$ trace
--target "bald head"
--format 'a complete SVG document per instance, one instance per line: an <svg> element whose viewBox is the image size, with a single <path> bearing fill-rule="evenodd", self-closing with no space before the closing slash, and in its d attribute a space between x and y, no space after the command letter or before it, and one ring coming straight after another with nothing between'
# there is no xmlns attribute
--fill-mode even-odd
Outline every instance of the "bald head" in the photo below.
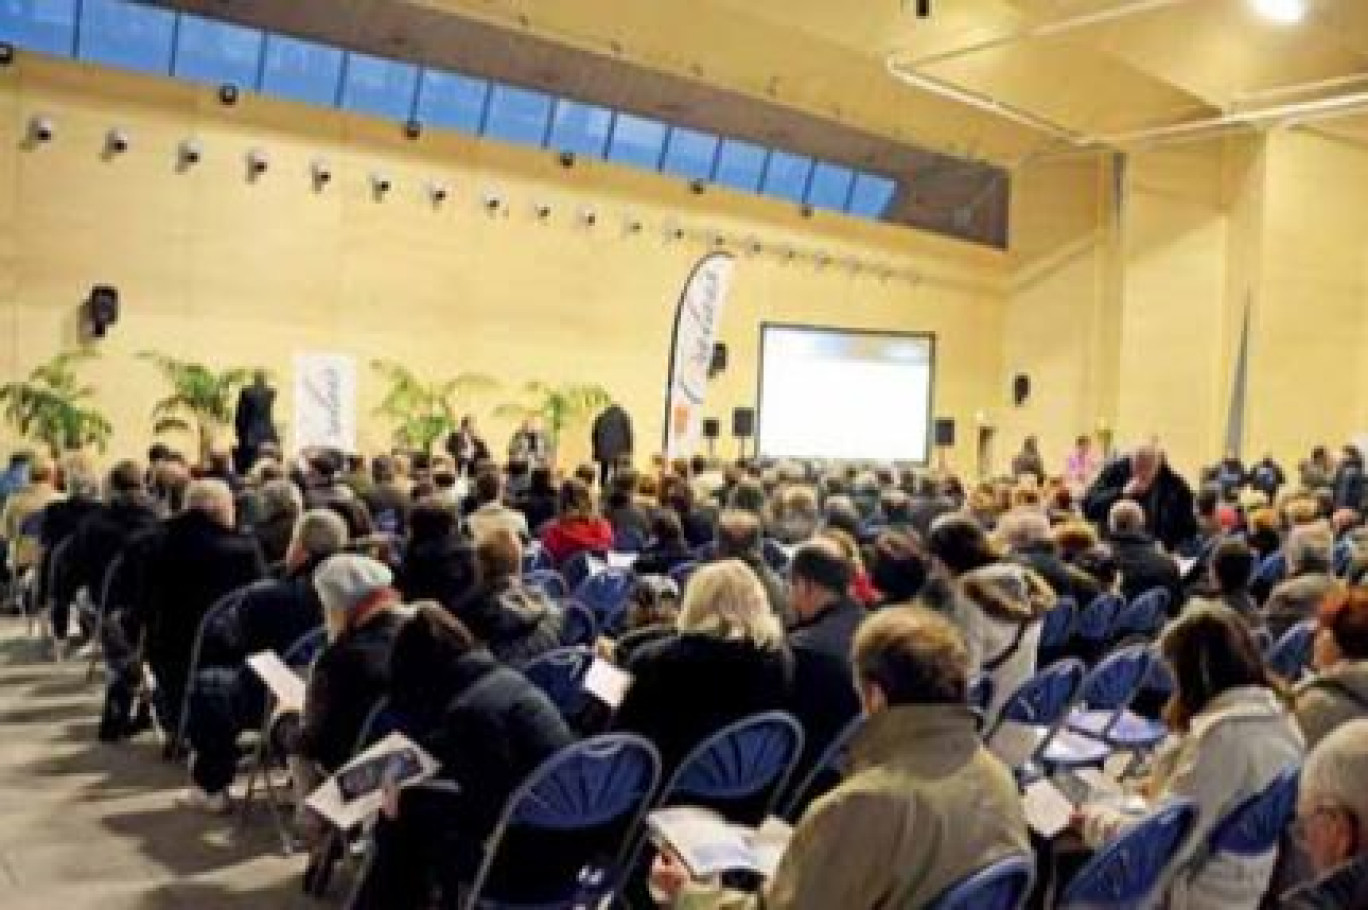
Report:
<svg viewBox="0 0 1368 910"><path fill-rule="evenodd" d="M1141 506L1136 502L1129 500L1121 500L1113 505L1108 516L1108 528L1113 535L1122 534L1135 534L1142 533L1145 528L1145 515Z"/></svg>

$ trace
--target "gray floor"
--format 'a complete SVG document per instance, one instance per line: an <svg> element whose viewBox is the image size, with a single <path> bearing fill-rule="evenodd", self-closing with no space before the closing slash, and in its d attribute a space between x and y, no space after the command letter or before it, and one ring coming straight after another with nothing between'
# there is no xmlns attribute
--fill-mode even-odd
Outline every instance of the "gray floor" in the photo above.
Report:
<svg viewBox="0 0 1368 910"><path fill-rule="evenodd" d="M83 662L55 664L41 657L40 643L27 639L22 621L0 619L0 908L53 910L253 907L318 909L322 905L299 895L303 857L283 857L263 808L254 812L245 828L238 828L236 816L223 820L194 813L174 806L186 780L184 768L161 761L152 735L115 746L99 744L95 737L101 685L85 683Z"/></svg>

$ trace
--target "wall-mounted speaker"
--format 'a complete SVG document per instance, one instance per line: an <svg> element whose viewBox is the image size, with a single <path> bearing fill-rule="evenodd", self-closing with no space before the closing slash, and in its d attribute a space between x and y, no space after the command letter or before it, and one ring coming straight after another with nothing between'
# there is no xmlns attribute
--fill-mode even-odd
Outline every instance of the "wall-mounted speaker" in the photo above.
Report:
<svg viewBox="0 0 1368 910"><path fill-rule="evenodd" d="M721 424L719 419L715 418L705 418L702 423L702 432L705 439L711 440L715 440L719 438L721 434Z"/></svg>
<svg viewBox="0 0 1368 910"><path fill-rule="evenodd" d="M749 439L754 433L755 409L747 407L738 407L733 410L732 421L732 433L735 438L742 439Z"/></svg>
<svg viewBox="0 0 1368 910"><path fill-rule="evenodd" d="M92 288L88 297L83 306L84 321L92 337L101 338L105 336L109 327L117 322L119 314L119 293L116 287L108 285L97 285Z"/></svg>
<svg viewBox="0 0 1368 910"><path fill-rule="evenodd" d="M1030 377L1026 374L1016 374L1013 380L1012 390L1012 394L1015 405L1019 407L1025 404L1029 399L1031 392L1031 382Z"/></svg>
<svg viewBox="0 0 1368 910"><path fill-rule="evenodd" d="M934 425L934 438L936 447L948 448L955 445L955 421L951 418L936 418Z"/></svg>
<svg viewBox="0 0 1368 910"><path fill-rule="evenodd" d="M722 343L716 343L713 345L709 369L709 377L712 378L722 373L727 369L728 361L728 350L726 344Z"/></svg>

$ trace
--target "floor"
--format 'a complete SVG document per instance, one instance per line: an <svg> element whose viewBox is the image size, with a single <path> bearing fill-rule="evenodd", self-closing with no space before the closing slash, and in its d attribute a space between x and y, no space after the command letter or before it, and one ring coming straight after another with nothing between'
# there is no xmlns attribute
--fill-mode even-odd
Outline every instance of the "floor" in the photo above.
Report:
<svg viewBox="0 0 1368 910"><path fill-rule="evenodd" d="M304 858L284 856L264 808L257 808L241 826L236 815L224 818L201 815L174 805L186 782L185 768L162 761L156 741L149 733L130 743L106 746L95 739L101 683L86 683L84 661L55 664L42 656L41 642L27 637L22 620L0 618L0 908L53 910L194 908L317 908L328 906L301 896L299 884Z"/></svg>

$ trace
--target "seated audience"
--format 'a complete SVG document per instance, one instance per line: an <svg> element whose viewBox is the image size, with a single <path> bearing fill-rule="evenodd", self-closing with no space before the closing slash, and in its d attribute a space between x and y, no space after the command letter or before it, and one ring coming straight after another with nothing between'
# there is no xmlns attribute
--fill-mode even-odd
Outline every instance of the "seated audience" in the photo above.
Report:
<svg viewBox="0 0 1368 910"><path fill-rule="evenodd" d="M1032 478L1037 486L1044 485L1046 477L1043 460L1039 452L1038 441L1035 436L1028 436L1023 440L1022 449L1012 458L1011 471L1014 479L1020 479L1024 477Z"/></svg>
<svg viewBox="0 0 1368 910"><path fill-rule="evenodd" d="M652 516L647 544L632 568L637 575L666 575L677 566L693 561L694 556L683 535L683 529L675 512L659 508Z"/></svg>
<svg viewBox="0 0 1368 910"><path fill-rule="evenodd" d="M299 521L285 561L284 578L252 589L229 613L215 623L204 641L200 663L192 687L187 731L192 750L191 773L193 784L186 804L212 812L226 811L229 805L228 788L234 778L238 757L237 740L240 733L259 724L266 706L265 689L245 663L250 655L270 650L283 658L291 646L323 623L322 608L313 577L324 560L345 549L348 531L340 518L328 509L305 512Z"/></svg>
<svg viewBox="0 0 1368 910"><path fill-rule="evenodd" d="M767 525L770 534L781 543L791 546L807 541L816 533L821 521L815 489L803 484L793 484L782 489L774 501Z"/></svg>
<svg viewBox="0 0 1368 910"><path fill-rule="evenodd" d="M734 559L741 561L754 573L764 588L767 600L774 614L782 620L788 620L787 590L784 582L765 560L763 552L763 539L761 521L753 512L730 510L722 513L718 520L715 552L712 558L715 562Z"/></svg>
<svg viewBox="0 0 1368 910"><path fill-rule="evenodd" d="M877 606L884 607L910 603L920 595L928 574L928 561L924 550L914 532L888 530L879 535L870 551L869 573L870 581L879 595Z"/></svg>
<svg viewBox="0 0 1368 910"><path fill-rule="evenodd" d="M521 581L522 546L518 536L506 527L493 527L476 544L475 553L479 584L472 597L455 613L468 630L497 658L505 663L522 664L560 645L562 618L560 611L542 592L525 586Z"/></svg>
<svg viewBox="0 0 1368 910"><path fill-rule="evenodd" d="M732 558L700 567L687 584L677 623L679 635L642 647L625 667L635 678L615 717L616 728L643 735L657 745L668 773L699 742L728 724L766 710L783 709L789 702L792 680L792 659L784 643L783 630L767 601L761 582L745 564Z"/></svg>
<svg viewBox="0 0 1368 910"><path fill-rule="evenodd" d="M915 479L909 510L911 526L923 541L927 536L934 521L942 515L955 511L958 506L955 502L930 475L920 475Z"/></svg>
<svg viewBox="0 0 1368 910"><path fill-rule="evenodd" d="M624 535L644 540L650 535L651 510L644 507L637 501L636 492L638 484L638 473L630 468L620 468L613 474L604 495L603 510L604 516L613 528L615 535Z"/></svg>
<svg viewBox="0 0 1368 910"><path fill-rule="evenodd" d="M1255 554L1257 564L1282 549L1281 520L1277 510L1269 507L1260 507L1250 511L1247 520L1247 528L1246 541Z"/></svg>
<svg viewBox="0 0 1368 910"><path fill-rule="evenodd" d="M1363 456L1356 445L1344 445L1331 482L1333 510L1361 511L1365 505L1365 497L1368 497L1368 479L1365 475Z"/></svg>
<svg viewBox="0 0 1368 910"><path fill-rule="evenodd" d="M1055 526L1050 533L1060 558L1067 564L1072 564L1078 555L1099 545L1100 540L1093 526L1081 520L1070 520Z"/></svg>
<svg viewBox="0 0 1368 910"><path fill-rule="evenodd" d="M480 468L475 476L473 487L476 507L466 518L466 525L476 546L488 535L498 529L506 530L520 540L529 538L528 521L523 513L504 504L502 476L496 467L487 465Z"/></svg>
<svg viewBox="0 0 1368 910"><path fill-rule="evenodd" d="M584 552L603 553L612 549L614 539L613 528L607 520L595 514L590 487L578 478L568 478L561 485L558 517L540 531L540 540L556 565L562 565L578 554Z"/></svg>
<svg viewBox="0 0 1368 910"><path fill-rule="evenodd" d="M408 538L395 585L405 601L411 603L426 600L434 601L454 613L458 613L472 596L476 583L475 555L472 546L459 534L458 521L454 508L434 499L418 501L410 514Z"/></svg>
<svg viewBox="0 0 1368 910"><path fill-rule="evenodd" d="M1368 718L1368 590L1357 588L1330 593L1319 606L1313 656L1315 675L1298 684L1292 695L1297 719L1309 746L1313 746L1335 728L1352 720Z"/></svg>
<svg viewBox="0 0 1368 910"><path fill-rule="evenodd" d="M1121 578L1119 566L1111 549L1099 543L1076 555L1070 564L1074 595L1079 606L1086 606L1102 594L1116 594L1119 590Z"/></svg>
<svg viewBox="0 0 1368 910"><path fill-rule="evenodd" d="M715 536L716 514L712 507L705 505L700 505L694 490L687 480L680 477L670 477L662 485L663 504L674 511L679 518L683 529L685 538L689 545L696 548L712 542Z"/></svg>
<svg viewBox="0 0 1368 910"><path fill-rule="evenodd" d="M1355 720L1334 730L1309 753L1300 777L1296 827L1318 879L1287 894L1278 905L1283 910L1360 910L1368 906L1368 787L1368 720Z"/></svg>
<svg viewBox="0 0 1368 910"><path fill-rule="evenodd" d="M763 521L766 503L766 493L761 483L752 479L742 479L731 489L728 495L726 505L727 510L748 512L756 516L759 520Z"/></svg>
<svg viewBox="0 0 1368 910"><path fill-rule="evenodd" d="M420 910L433 906L434 895L442 906L456 906L461 884L471 882L480 866L485 840L492 832L507 799L531 771L574 739L557 710L537 687L481 649L472 633L446 612L424 604L394 638L389 674L390 708L400 720L400 730L434 756L440 764L438 779L456 785L448 790L429 788L408 789L387 795L387 806L376 831L374 854L352 907L358 910ZM502 897L525 895L531 901L546 882L568 877L543 851L495 866L492 883ZM500 537L517 545L506 529L498 529L480 545L482 549Z"/></svg>
<svg viewBox="0 0 1368 910"><path fill-rule="evenodd" d="M302 498L296 486L288 480L278 479L266 482L260 489L260 510L257 520L250 526L250 531L257 541L267 566L276 566L284 560L302 508Z"/></svg>
<svg viewBox="0 0 1368 910"><path fill-rule="evenodd" d="M51 581L53 571L68 571L63 565L52 565L59 547L71 538L78 527L89 517L101 509L99 480L84 459L70 458L64 466L64 497L51 502L41 513L40 555L34 589L34 603L38 605L48 604L54 641L59 656L68 634L70 617L70 601L57 602L52 599ZM59 562L69 563L72 555L68 547Z"/></svg>
<svg viewBox="0 0 1368 910"><path fill-rule="evenodd" d="M521 511L532 534L539 535L544 526L555 519L559 506L559 495L553 481L553 474L550 467L543 465L534 466L529 470L525 463L510 463L509 468L510 479L509 488L514 498L514 507ZM527 479L525 485L520 481L514 483L515 469L526 474Z"/></svg>
<svg viewBox="0 0 1368 910"><path fill-rule="evenodd" d="M1105 467L1088 491L1083 502L1083 511L1087 518L1097 524L1108 522L1114 506L1124 500L1133 501L1141 507L1142 531L1172 553L1196 534L1192 492L1186 481L1169 466L1162 450L1155 444L1140 445L1130 456L1120 458Z"/></svg>
<svg viewBox="0 0 1368 910"><path fill-rule="evenodd" d="M1209 559L1208 572L1212 595L1222 603L1236 612L1255 629L1264 628L1263 616L1248 589L1249 583L1254 566L1254 554L1244 542L1237 538L1222 539L1214 548Z"/></svg>
<svg viewBox="0 0 1368 910"><path fill-rule="evenodd" d="M1264 606L1264 615L1270 633L1275 641L1300 621L1314 618L1321 603L1328 594L1341 588L1342 584L1331 574L1331 566L1333 542L1329 528L1322 523L1296 526L1288 535L1284 550L1287 566L1286 579L1275 585Z"/></svg>
<svg viewBox="0 0 1368 910"><path fill-rule="evenodd" d="M372 516L378 531L383 533L403 535L406 531L408 515L412 506L409 490L401 480L396 460L386 455L374 459L371 468L372 485L361 496Z"/></svg>
<svg viewBox="0 0 1368 910"><path fill-rule="evenodd" d="M1280 771L1301 761L1304 740L1278 694L1248 625L1227 607L1201 605L1187 609L1167 630L1161 642L1163 658L1171 670L1177 687L1164 715L1176 739L1157 754L1142 792L1154 805L1175 796L1195 800L1199 813L1194 830L1167 877L1167 906L1257 908L1268 887L1276 858L1272 853L1251 857L1208 853L1202 848L1214 826L1241 802L1263 791ZM1084 805L1078 818L1085 840L1094 848L1115 837L1134 818L1109 805Z"/></svg>
<svg viewBox="0 0 1368 910"><path fill-rule="evenodd" d="M1182 603L1184 595L1177 565L1173 558L1161 551L1157 543L1146 531L1144 511L1138 503L1130 500L1121 500L1111 508L1108 518L1108 545L1115 557L1121 575L1121 593L1129 600L1156 588L1166 589L1171 595L1171 608L1176 611Z"/></svg>
<svg viewBox="0 0 1368 910"><path fill-rule="evenodd" d="M858 540L862 529L863 522L858 509L851 498L843 494L828 496L823 505L823 527L841 529L853 539Z"/></svg>
<svg viewBox="0 0 1368 910"><path fill-rule="evenodd" d="M669 906L683 910L741 910L745 908L864 910L926 907L948 887L986 865L1009 855L1031 852L1018 789L1010 773L979 743L974 716L965 705L970 673L968 655L955 629L945 620L922 608L882 611L859 629L850 659L867 720L852 744L845 781L806 810L773 878L755 895L718 891L715 887L690 882L683 866L666 852L657 861L651 882Z"/></svg>
<svg viewBox="0 0 1368 910"><path fill-rule="evenodd" d="M1056 547L1050 536L1050 529L1047 517L1039 509L1019 508L1007 513L998 523L997 533L1006 546L1010 558L1040 575L1057 596L1070 596L1074 593L1072 580L1068 567L1058 556Z"/></svg>
<svg viewBox="0 0 1368 910"><path fill-rule="evenodd" d="M40 528L36 527L37 519L49 505L63 497L56 485L56 470L52 460L41 458L34 461L29 468L28 481L8 496L0 515L0 538L8 544L10 570L16 578L20 577L37 563L40 553Z"/></svg>

